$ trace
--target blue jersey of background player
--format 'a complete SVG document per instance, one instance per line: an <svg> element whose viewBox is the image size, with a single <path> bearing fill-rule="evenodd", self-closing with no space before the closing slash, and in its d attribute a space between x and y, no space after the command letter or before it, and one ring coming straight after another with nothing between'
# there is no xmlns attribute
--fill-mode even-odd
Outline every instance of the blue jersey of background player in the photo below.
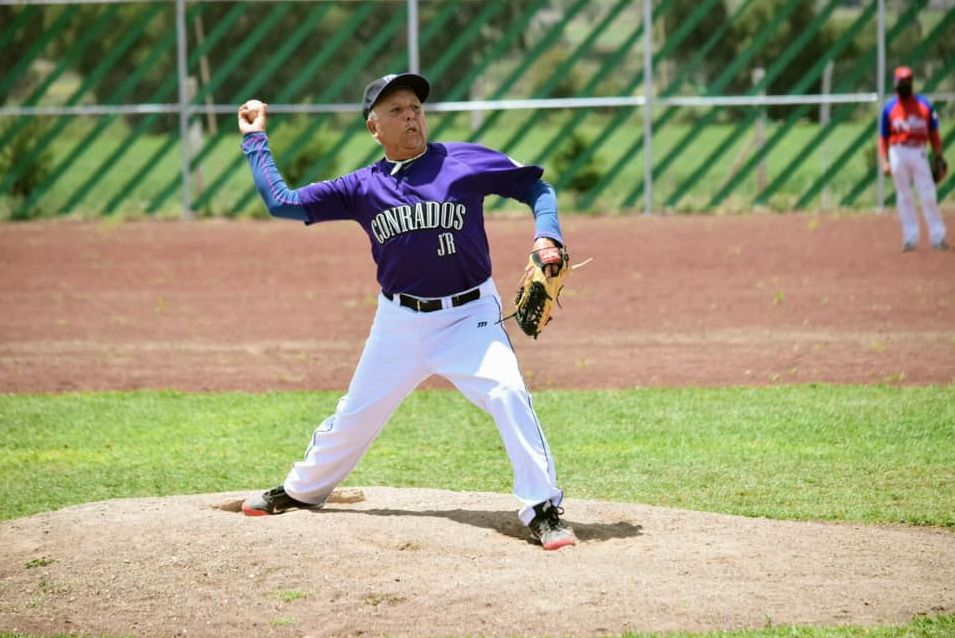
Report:
<svg viewBox="0 0 955 638"><path fill-rule="evenodd" d="M279 513L291 508L320 507L335 487L352 470L401 401L429 375L442 375L494 419L514 470L514 493L522 505L517 515L547 550L575 544L573 532L560 519L563 492L557 485L553 458L520 372L517 360L500 319L503 307L494 283L482 203L487 195L499 195L526 203L534 213L534 249L562 244L555 193L538 166L522 166L501 153L476 144L430 143L423 105L431 91L428 81L418 74L406 73L378 78L365 88L362 107L368 131L385 150L382 160L339 178L290 189L275 166L266 135L266 105L246 103L238 111L242 145L258 191L273 216L313 223L332 220L356 220L368 234L382 292L371 331L346 395L341 398L334 414L323 421L315 431L303 461L294 464L282 485L246 500L242 511L253 516Z"/></svg>

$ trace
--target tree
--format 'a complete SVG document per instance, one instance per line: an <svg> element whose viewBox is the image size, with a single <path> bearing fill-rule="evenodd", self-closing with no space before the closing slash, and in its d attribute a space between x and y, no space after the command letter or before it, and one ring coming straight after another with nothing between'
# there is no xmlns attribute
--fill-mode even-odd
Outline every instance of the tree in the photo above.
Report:
<svg viewBox="0 0 955 638"><path fill-rule="evenodd" d="M693 16L702 4L701 0L672 0L663 16L664 37L669 38L693 19L698 21L688 36L675 47L671 61L684 65L692 60L712 35L714 25L724 25L729 21L729 17L725 0L714 1L701 16ZM702 66L692 72L693 78L698 82L706 83L718 75L736 57L738 40L735 31L735 27L731 26L715 45L708 51Z"/></svg>
<svg viewBox="0 0 955 638"><path fill-rule="evenodd" d="M795 45L794 41L805 33L816 16L816 0L756 0L741 17L737 32L740 42L739 50L743 51L752 46L755 39L776 16L793 2L797 3L786 20L782 22L775 36L760 48L749 67L741 71L733 83L735 92L744 93L752 86L751 70L758 67L768 68ZM804 80L806 72L818 62L820 52L828 49L835 40L831 27L825 25L811 34L809 41L798 51L790 62L771 80L766 88L766 93L772 95L782 95L790 93L795 85ZM766 109L770 117L776 119L784 118L794 107L782 106L771 106ZM805 93L819 93L821 89L821 72L800 92Z"/></svg>
<svg viewBox="0 0 955 638"><path fill-rule="evenodd" d="M31 61L24 58L24 53L30 50L32 45L39 41L44 29L44 8L37 6L22 6L0 5L0 25L4 25L0 30L0 35L10 38L9 42L0 48L0 69L4 69L3 80L7 79L6 74L23 64L17 75L0 95L0 105L25 97L36 79L37 72ZM18 23L20 27L8 34L7 29L12 30Z"/></svg>
<svg viewBox="0 0 955 638"><path fill-rule="evenodd" d="M339 91L323 96L322 102L358 102L364 85L376 76L407 69L406 61L396 66L394 61L407 60L405 4L389 2L323 3L231 3L209 2L188 5L188 51L195 52L200 45L195 19L201 15L203 41L219 38L204 56L214 82L214 102L237 104L250 96L242 93L253 79L256 94L268 100L285 93L285 102L315 102L332 83L342 80ZM178 100L174 4L136 3L116 7L109 3L79 6L69 24L51 46L53 57L69 57L82 77L96 80L89 89L98 103L172 103ZM506 2L466 47L459 63L449 65L435 94L465 76L531 1ZM438 31L421 58L425 61L450 48L486 5L465 0L458 2L446 27ZM350 65L387 26L393 25L393 33L365 66L346 75ZM109 28L85 47L76 47L84 33L105 23L105 12L110 12ZM445 3L423 3L420 23L425 24ZM271 64L284 46L300 33L304 36L278 64ZM118 95L117 88L136 75L141 76L132 94ZM311 76L302 78L310 62L323 54L325 62ZM178 125L176 116L161 118L161 127L171 131ZM305 79L301 88L289 96L288 88ZM331 42L340 42L329 57L325 49ZM190 75L200 76L198 63L189 68ZM216 31L216 26L228 23L224 34ZM11 55L18 47L4 48L4 55Z"/></svg>

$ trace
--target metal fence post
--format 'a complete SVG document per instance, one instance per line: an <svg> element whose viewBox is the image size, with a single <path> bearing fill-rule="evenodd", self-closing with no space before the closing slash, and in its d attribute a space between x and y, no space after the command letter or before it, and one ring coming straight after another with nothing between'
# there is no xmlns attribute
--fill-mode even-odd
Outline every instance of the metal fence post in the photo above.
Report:
<svg viewBox="0 0 955 638"><path fill-rule="evenodd" d="M878 94L877 127L881 117L881 111L885 102L885 71L886 67L885 24L885 0L878 0L877 71L877 90ZM877 212L883 212L885 200L885 180L878 157L876 162L877 180Z"/></svg>
<svg viewBox="0 0 955 638"><path fill-rule="evenodd" d="M192 220L190 179L191 149L189 130L189 89L187 59L186 0L176 0L177 56L177 68L179 92L179 129L181 149L183 210L182 215L184 220Z"/></svg>
<svg viewBox="0 0 955 638"><path fill-rule="evenodd" d="M644 123L644 215L652 214L653 200L652 173L652 131L653 83L654 79L652 65L653 53L652 48L653 44L652 29L652 0L644 0L643 5L644 37Z"/></svg>
<svg viewBox="0 0 955 638"><path fill-rule="evenodd" d="M830 60L826 65L823 73L822 82L822 95L827 98L831 96L832 78L834 67L834 62ZM827 101L820 106L820 128L825 129L830 125L831 117L831 104ZM825 175L829 168L829 142L827 137L820 150L821 166L821 175ZM828 184L822 187L821 196L821 206L823 210L827 210L831 208L830 195Z"/></svg>
<svg viewBox="0 0 955 638"><path fill-rule="evenodd" d="M420 73L420 62L418 36L419 32L418 8L418 4L417 0L408 0L408 8L407 12L408 20L407 30L408 36L408 49L409 71L416 73Z"/></svg>
<svg viewBox="0 0 955 638"><path fill-rule="evenodd" d="M762 150L766 142L766 123L767 117L765 107L760 107L758 116L755 123L754 132L754 144L755 152L758 153ZM764 154L756 168L756 192L761 193L766 189L768 183L767 176L767 161ZM751 74L751 81L753 88L762 85L766 74L766 69L763 67L757 67L752 69ZM757 95L761 96L766 96L765 87L758 89Z"/></svg>

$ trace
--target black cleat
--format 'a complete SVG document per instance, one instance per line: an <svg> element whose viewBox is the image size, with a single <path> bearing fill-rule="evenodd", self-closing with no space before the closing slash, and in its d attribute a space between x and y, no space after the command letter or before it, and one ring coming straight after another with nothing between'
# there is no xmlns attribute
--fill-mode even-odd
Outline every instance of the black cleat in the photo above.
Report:
<svg viewBox="0 0 955 638"><path fill-rule="evenodd" d="M242 507L243 513L248 516L261 516L279 514L289 509L320 509L323 504L314 505L299 501L288 495L285 491L284 486L280 485L259 495L250 498L243 502Z"/></svg>
<svg viewBox="0 0 955 638"><path fill-rule="evenodd" d="M528 526L534 538L539 541L545 550L555 550L567 546L573 545L577 542L573 531L561 521L560 516L564 511L560 508L554 506L549 500L534 507L536 515Z"/></svg>

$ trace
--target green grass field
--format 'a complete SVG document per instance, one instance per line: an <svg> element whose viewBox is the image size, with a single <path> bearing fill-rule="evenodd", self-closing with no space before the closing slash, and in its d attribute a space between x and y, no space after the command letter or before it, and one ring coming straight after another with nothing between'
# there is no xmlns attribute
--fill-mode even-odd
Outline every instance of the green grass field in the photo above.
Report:
<svg viewBox="0 0 955 638"><path fill-rule="evenodd" d="M558 461L559 480L571 498L608 500L779 519L955 527L955 387L811 386L759 388L691 389L641 389L621 391L547 391L535 395L535 403ZM199 394L142 391L51 395L0 395L0 502L5 503L0 518L11 519L75 504L114 498L253 490L275 485L303 452L313 427L334 409L338 393ZM511 470L491 419L453 391L431 390L411 394L345 484L356 486L383 485L510 493ZM946 637L955 635L955 614L896 627L870 628L768 628L757 631L708 633L701 636L744 637Z"/></svg>
<svg viewBox="0 0 955 638"><path fill-rule="evenodd" d="M574 498L611 500L778 519L955 526L955 386L927 387L847 386L787 386L770 388L686 389L643 389L623 391L549 391L535 395L535 402L556 456L562 485ZM283 478L291 463L302 455L313 427L334 409L338 393L204 394L145 391L140 392L49 395L0 395L2 438L0 457L2 519L10 519L73 504L117 497L200 493L268 487ZM347 483L354 485L416 486L463 491L510 492L511 471L492 420L453 391L418 391L407 398Z"/></svg>

